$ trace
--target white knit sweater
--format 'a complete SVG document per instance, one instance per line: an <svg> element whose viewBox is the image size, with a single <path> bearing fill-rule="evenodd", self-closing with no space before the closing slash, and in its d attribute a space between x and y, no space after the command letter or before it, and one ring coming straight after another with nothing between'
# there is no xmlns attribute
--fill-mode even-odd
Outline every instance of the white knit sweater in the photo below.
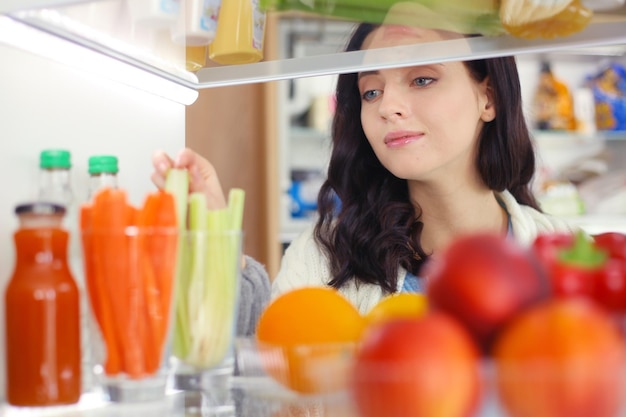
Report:
<svg viewBox="0 0 626 417"><path fill-rule="evenodd" d="M313 235L313 225L312 225L292 242L284 254L279 272L272 284L272 298L292 289L305 286L325 286L332 278L326 257L315 242ZM573 231L573 227L561 219L544 214L528 206L520 205L508 191L496 194L505 206L510 217L515 239L523 245L529 245L539 233L544 233L563 231ZM348 284L344 285L340 290L362 313L366 313L385 295L378 285L352 281ZM407 271L401 268L398 273L397 288L402 288Z"/></svg>

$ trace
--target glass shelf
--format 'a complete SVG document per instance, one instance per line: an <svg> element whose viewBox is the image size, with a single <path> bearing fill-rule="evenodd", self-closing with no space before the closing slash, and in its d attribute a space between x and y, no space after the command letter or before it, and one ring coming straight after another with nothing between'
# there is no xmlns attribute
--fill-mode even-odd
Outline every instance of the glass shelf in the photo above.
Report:
<svg viewBox="0 0 626 417"><path fill-rule="evenodd" d="M44 7L49 8L53 8L59 6L66 6L81 3L86 3L86 0L3 0L0 4L0 13L7 14L23 10L30 10Z"/></svg>
<svg viewBox="0 0 626 417"><path fill-rule="evenodd" d="M610 141L626 141L626 131L599 130L592 133L580 133L575 131L553 130L534 130L533 135L537 140L554 142L558 143L564 141L571 143L578 143Z"/></svg>
<svg viewBox="0 0 626 417"><path fill-rule="evenodd" d="M584 30L574 35L550 40L525 40L509 36L479 37L348 53L341 52L287 59L268 60L252 64L225 66L214 65L192 72L185 70L185 45L175 45L169 38L167 31L142 28L134 25L127 9L128 1L116 0L73 1L69 0L4 0L0 6L0 13L23 24L70 41L189 88L196 89L352 72L357 71L459 60L487 58L497 56L529 54L588 47L626 44L626 13L607 11L594 17L594 21ZM279 19L289 19L290 14L276 13ZM100 8L105 12L95 13L89 8ZM333 19L319 18L333 25ZM349 31L345 31L343 38L347 39Z"/></svg>
<svg viewBox="0 0 626 417"><path fill-rule="evenodd" d="M509 36L487 37L479 37L394 47L374 50L347 52L263 62L233 67L222 67L206 68L198 71L198 88L204 88L218 86L335 74L412 65L437 63L441 62L547 52L558 50L609 45L626 44L626 24L622 22L592 23L583 31L571 36L552 40L525 40Z"/></svg>
<svg viewBox="0 0 626 417"><path fill-rule="evenodd" d="M613 141L626 141L626 131L601 131L600 133L602 137L606 140Z"/></svg>

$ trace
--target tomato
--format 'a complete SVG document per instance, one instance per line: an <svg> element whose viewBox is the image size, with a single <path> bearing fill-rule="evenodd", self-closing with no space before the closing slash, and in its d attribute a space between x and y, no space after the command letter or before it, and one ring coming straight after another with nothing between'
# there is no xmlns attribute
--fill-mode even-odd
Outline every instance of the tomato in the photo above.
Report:
<svg viewBox="0 0 626 417"><path fill-rule="evenodd" d="M472 338L460 323L445 313L429 313L422 317L391 320L372 327L366 332L354 360L350 386L350 394L360 417L391 417L422 416L455 417L472 415L479 403L482 386L480 375L480 354Z"/></svg>
<svg viewBox="0 0 626 417"><path fill-rule="evenodd" d="M594 240L597 246L607 251L612 259L613 258L626 259L626 234L618 232L604 232L594 236Z"/></svg>
<svg viewBox="0 0 626 417"><path fill-rule="evenodd" d="M474 337L485 353L489 352L490 347L500 330L521 310L549 296L549 283L544 275L539 271L527 250L515 241L498 235L481 233L461 236L442 251L424 267L424 275L427 280L426 292L429 298L429 306L436 311L444 311L463 323Z"/></svg>

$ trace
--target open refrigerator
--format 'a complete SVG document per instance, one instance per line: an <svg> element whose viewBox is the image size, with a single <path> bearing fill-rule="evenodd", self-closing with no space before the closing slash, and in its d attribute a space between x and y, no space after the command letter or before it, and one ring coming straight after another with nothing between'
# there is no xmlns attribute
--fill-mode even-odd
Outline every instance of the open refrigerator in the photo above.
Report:
<svg viewBox="0 0 626 417"><path fill-rule="evenodd" d="M79 200L87 197L87 159L91 154L114 153L120 160L119 182L128 190L131 201L138 203L145 193L153 188L149 176L152 152L159 148L173 154L185 145L185 108L196 100L200 89L250 83L292 80L393 66L508 55L527 55L568 49L626 44L626 10L591 25L582 32L566 38L526 41L509 37L486 38L478 37L461 42L452 41L443 49L433 45L413 45L365 54L359 51L347 54L337 52L233 66L211 66L192 73L184 68L184 48L170 44L159 31L133 30L127 0L7 0L0 5L0 108L3 163L0 172L7 180L0 203L0 209L4 214L0 223L0 286L4 286L10 274L15 254L11 239L17 221L11 214L16 203L34 198L37 181L37 157L41 149L55 147L71 149L74 191ZM136 415L141 412L167 416L177 414L169 407L149 410L133 407L129 409L111 410L112 415ZM105 408L86 408L79 410L61 410L59 415L109 415ZM0 377L0 405L4 391L4 373ZM174 394L171 399L177 412L179 399ZM283 123L278 130L285 134L289 127ZM279 191L275 197L279 201L285 196ZM4 353L0 347L0 365L4 359ZM5 322L0 312L0 324Z"/></svg>

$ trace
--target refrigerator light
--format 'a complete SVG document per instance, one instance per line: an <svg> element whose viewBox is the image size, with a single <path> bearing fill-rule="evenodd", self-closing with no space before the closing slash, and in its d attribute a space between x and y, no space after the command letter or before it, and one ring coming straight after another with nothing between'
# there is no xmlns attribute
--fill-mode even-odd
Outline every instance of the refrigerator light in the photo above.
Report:
<svg viewBox="0 0 626 417"><path fill-rule="evenodd" d="M34 28L5 16L0 16L0 44L4 44L18 48L103 78L109 79L185 105L191 105L197 98L199 93L196 89L176 82L83 46Z"/></svg>

